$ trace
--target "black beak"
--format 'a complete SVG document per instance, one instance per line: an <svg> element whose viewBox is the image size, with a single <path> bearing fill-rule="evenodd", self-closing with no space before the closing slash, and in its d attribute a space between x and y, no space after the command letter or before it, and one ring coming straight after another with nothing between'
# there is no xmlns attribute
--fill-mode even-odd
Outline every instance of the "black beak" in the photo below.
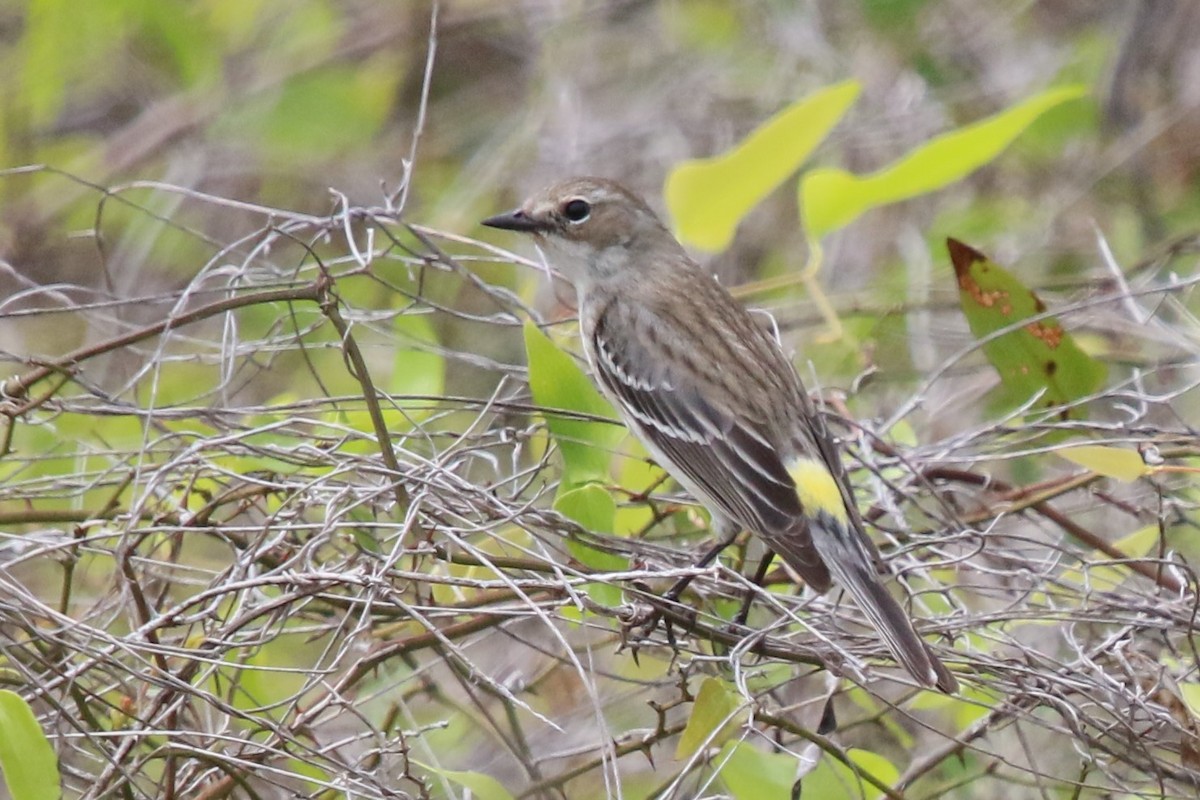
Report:
<svg viewBox="0 0 1200 800"><path fill-rule="evenodd" d="M490 227L514 231L535 233L545 231L546 225L530 217L520 209L508 213L496 215L483 220L480 224Z"/></svg>

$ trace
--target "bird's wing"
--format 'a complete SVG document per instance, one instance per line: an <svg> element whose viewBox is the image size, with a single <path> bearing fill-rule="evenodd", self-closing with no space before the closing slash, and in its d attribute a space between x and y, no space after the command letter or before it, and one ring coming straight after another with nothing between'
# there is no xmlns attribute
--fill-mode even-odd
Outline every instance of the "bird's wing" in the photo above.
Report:
<svg viewBox="0 0 1200 800"><path fill-rule="evenodd" d="M708 364L696 369L696 353L680 354L675 348L694 340L695 331L671 331L669 319L652 317L646 309L633 312L642 318L613 320L601 313L590 331L591 363L601 386L618 401L624 415L651 450L669 462L662 465L707 506L746 529L759 534L804 577L820 589L828 586L828 574L814 546L794 484L780 453L767 434L767 424L729 394L729 380L718 382ZM747 376L763 365L746 365ZM725 363L726 370L742 365Z"/></svg>

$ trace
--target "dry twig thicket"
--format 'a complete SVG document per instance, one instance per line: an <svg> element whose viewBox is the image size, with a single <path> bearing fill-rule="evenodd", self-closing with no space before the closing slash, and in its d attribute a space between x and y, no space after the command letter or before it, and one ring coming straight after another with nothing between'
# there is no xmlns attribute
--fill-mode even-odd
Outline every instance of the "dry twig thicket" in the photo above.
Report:
<svg viewBox="0 0 1200 800"><path fill-rule="evenodd" d="M875 438L869 419L842 426L891 569L905 578L924 631L966 687L961 700L920 700L846 601L795 593L781 573L764 590L743 577L737 560L699 572L691 600L702 610L668 609L671 637L660 628L632 654L626 617L689 562L703 528L669 487L647 485L624 502L655 511L642 536L621 538L583 530L548 508L558 480L556 456L517 361L495 355L519 347L520 324L539 316L514 293L477 277L508 256L432 230L407 230L390 208L345 208L321 219L185 193L188 201L261 221L259 229L225 242L180 292L124 298L69 286L29 286L3 304L9 333L70 324L90 343L55 359L10 359L4 407L0 615L5 683L28 697L57 746L67 786L82 797L143 797L434 796L455 786L450 769L490 773L523 797L583 797L621 784L681 797L718 793L701 751L690 764L671 760L700 676L721 674L740 690L747 714L738 736L782 751L843 760L850 745L911 759L901 778L863 791L924 797L991 782L1186 795L1198 785L1197 732L1183 686L1195 683L1195 576L1165 535L1193 514L1190 473L1166 471L1123 485L1066 463L1022 484L992 477L1008 463L1050 462L1066 428L1140 451L1150 464L1195 456L1195 431L1172 412L1197 382L1192 339L1172 336L1162 316L1192 294L1194 281L1174 277L1196 254L1189 240L1131 273L1129 293L1095 290L1077 310L1111 316L1144 309L1143 335L1173 349L1157 366L1113 383L1094 401L1092 423L1010 417L908 446ZM443 366L493 375L494 391L477 397L402 391ZM950 359L899 406L912 413L967 376ZM476 332L459 345L407 336L409 318L465 325ZM630 569L600 573L571 558L572 539L629 559ZM276 394L272 377L292 368L307 372L312 392ZM442 305L443 287L466 281L475 288L472 311ZM828 693L838 693L836 734L815 733ZM755 596L748 629L729 625L730 601ZM625 602L608 607L588 595L595 582L620 587ZM1113 541L1112 531L1146 529L1140 544Z"/></svg>

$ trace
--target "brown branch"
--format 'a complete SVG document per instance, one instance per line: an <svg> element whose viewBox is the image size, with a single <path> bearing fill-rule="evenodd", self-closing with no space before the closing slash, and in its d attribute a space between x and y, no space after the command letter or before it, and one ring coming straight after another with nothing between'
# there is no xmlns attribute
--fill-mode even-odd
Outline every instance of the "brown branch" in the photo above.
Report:
<svg viewBox="0 0 1200 800"><path fill-rule="evenodd" d="M409 492L401 479L402 472L393 448L390 435L378 401L378 396L364 358L359 347L339 309L340 300L334 292L332 281L326 276L321 281L322 291L319 303L321 310L338 331L341 338L344 353L349 363L351 375L359 381L384 464L395 477L392 488L401 517L407 514L410 504ZM412 530L419 538L422 534L422 527L415 517L412 521Z"/></svg>
<svg viewBox="0 0 1200 800"><path fill-rule="evenodd" d="M1133 557L1068 517L1050 505L1047 499L1101 479L1096 473L1087 472L1056 481L1048 488L1042 486L1040 491L1030 488L1015 487L997 479L963 470L938 467L931 467L922 473L927 480L949 480L993 489L1001 495L1001 499L1013 498L1016 504L1007 511L1020 511L1027 508L1035 511L1056 524L1076 540L1110 557L1164 589L1178 593L1185 591L1185 585L1173 575L1161 569L1161 564ZM972 517L966 517L967 522L996 518L997 513L990 508Z"/></svg>

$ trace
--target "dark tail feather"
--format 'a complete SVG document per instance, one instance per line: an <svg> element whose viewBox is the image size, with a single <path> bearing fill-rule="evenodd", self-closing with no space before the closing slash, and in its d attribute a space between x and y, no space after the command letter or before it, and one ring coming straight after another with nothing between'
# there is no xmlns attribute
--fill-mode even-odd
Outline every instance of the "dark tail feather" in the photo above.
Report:
<svg viewBox="0 0 1200 800"><path fill-rule="evenodd" d="M898 662L924 685L937 688L952 695L958 688L957 680L917 634L906 612L880 582L866 552L847 539L854 534L844 527L839 531L826 531L813 524L814 539L837 583L850 593L859 607L869 619Z"/></svg>
<svg viewBox="0 0 1200 800"><path fill-rule="evenodd" d="M958 680L955 677L937 657L930 653L929 656L938 677L936 688L948 694L956 694L959 688Z"/></svg>
<svg viewBox="0 0 1200 800"><path fill-rule="evenodd" d="M918 636L906 612L872 573L868 575L858 568L852 567L844 575L835 568L838 580L852 595L862 611L866 614L898 661L923 684L935 687L952 695L958 691L958 681L931 651L926 642Z"/></svg>

